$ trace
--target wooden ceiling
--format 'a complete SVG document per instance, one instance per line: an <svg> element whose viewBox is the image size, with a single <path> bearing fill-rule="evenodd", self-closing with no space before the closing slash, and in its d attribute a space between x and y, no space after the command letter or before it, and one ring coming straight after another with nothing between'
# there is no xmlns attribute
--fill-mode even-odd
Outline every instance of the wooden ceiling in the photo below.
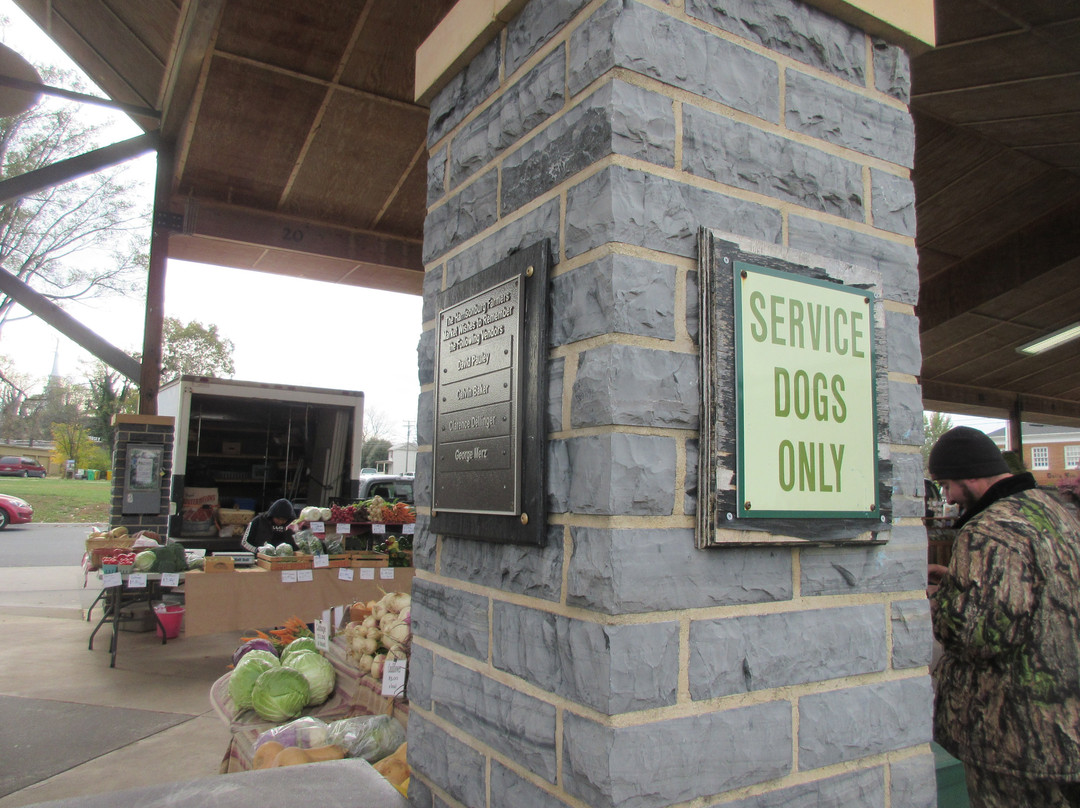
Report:
<svg viewBox="0 0 1080 808"><path fill-rule="evenodd" d="M912 105L916 127L915 185L921 290L919 308L923 358L922 379L926 408L1003 416L1019 403L1026 420L1080 424L1080 340L1032 358L1017 353L1018 346L1080 320L1080 3L1075 0L936 0L937 48L913 59Z"/></svg>
<svg viewBox="0 0 1080 808"><path fill-rule="evenodd" d="M113 99L162 111L160 119L138 119L147 131L158 128L175 147L171 208L180 231L170 238L170 257L412 293L422 290L421 244L426 201L426 109L413 103L414 51L454 3L450 0L15 0ZM912 105L916 124L915 187L922 294L919 304L924 359L922 377L927 408L1001 416L1021 403L1026 419L1080 424L1080 341L1033 359L1016 353L1015 346L1080 318L1080 0L936 0L939 47L913 59Z"/></svg>

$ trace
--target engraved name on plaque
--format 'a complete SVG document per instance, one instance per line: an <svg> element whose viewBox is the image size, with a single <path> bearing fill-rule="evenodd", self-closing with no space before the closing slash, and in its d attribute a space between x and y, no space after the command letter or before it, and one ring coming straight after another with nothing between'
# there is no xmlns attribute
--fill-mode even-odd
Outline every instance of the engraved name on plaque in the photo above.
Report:
<svg viewBox="0 0 1080 808"><path fill-rule="evenodd" d="M436 406L436 432L434 444L433 508L438 511L515 515L520 512L521 401L522 279L516 276L439 312Z"/></svg>

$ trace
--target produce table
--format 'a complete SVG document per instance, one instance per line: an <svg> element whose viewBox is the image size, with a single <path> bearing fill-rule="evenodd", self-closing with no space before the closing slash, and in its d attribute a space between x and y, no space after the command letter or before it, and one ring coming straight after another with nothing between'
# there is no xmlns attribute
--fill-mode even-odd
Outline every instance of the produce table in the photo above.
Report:
<svg viewBox="0 0 1080 808"><path fill-rule="evenodd" d="M290 617L297 616L308 622L319 617L324 610L358 601L378 600L386 592L411 590L413 569L408 567L374 569L374 580L361 579L361 568L352 568L354 579L350 581L340 579L340 568L323 568L311 570L313 580L284 583L283 572L255 567L222 573L188 572L185 579L185 605L184 636L195 636L214 633L272 628L281 625Z"/></svg>
<svg viewBox="0 0 1080 808"><path fill-rule="evenodd" d="M407 700L401 698L393 699L381 696L381 683L369 676L361 675L355 663L348 658L346 644L340 635L331 641L329 650L325 655L335 670L335 690L324 704L305 709L303 715L318 718L328 723L343 718L361 715L391 714L407 729L409 706ZM221 765L221 773L239 772L251 769L255 743L260 735L275 725L259 718L252 709L238 710L228 691L229 674L225 674L211 686L210 703L215 713L230 730L231 740Z"/></svg>
<svg viewBox="0 0 1080 808"><path fill-rule="evenodd" d="M94 638L104 623L111 623L110 652L110 667L115 667L120 623L125 622L124 609L143 603L147 604L160 630L163 645L167 643L166 631L153 607L154 600L161 600L162 589L160 582L162 577L161 573L145 573L147 583L146 587L130 588L128 584L131 574L121 574L122 586L103 588L95 602L101 601L103 614L89 637L89 649L93 650ZM179 577L182 583L187 574L180 572ZM87 621L93 608L93 604L87 614Z"/></svg>

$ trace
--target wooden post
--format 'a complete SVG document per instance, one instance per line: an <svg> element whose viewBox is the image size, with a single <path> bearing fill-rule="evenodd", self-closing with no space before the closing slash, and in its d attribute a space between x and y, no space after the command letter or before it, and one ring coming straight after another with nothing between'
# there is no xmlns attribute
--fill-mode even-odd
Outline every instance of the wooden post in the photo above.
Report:
<svg viewBox="0 0 1080 808"><path fill-rule="evenodd" d="M1018 458L1022 460L1023 456L1022 437L1022 412L1021 399L1018 395L1010 412L1009 425L1009 440L1010 450L1016 453Z"/></svg>
<svg viewBox="0 0 1080 808"><path fill-rule="evenodd" d="M172 179L174 159L173 144L162 142L158 149L153 220L148 273L140 386L139 415L157 415L156 397L160 386L165 278L168 250L169 228L166 222Z"/></svg>

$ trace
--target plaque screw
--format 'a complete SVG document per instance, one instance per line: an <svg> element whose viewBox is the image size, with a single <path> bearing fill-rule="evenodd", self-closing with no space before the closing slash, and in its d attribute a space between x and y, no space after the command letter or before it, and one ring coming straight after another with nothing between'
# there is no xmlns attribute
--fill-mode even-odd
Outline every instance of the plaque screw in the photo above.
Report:
<svg viewBox="0 0 1080 808"><path fill-rule="evenodd" d="M881 523L885 523L886 522L886 518L883 514L880 518Z"/></svg>
<svg viewBox="0 0 1080 808"><path fill-rule="evenodd" d="M869 508L870 511L876 511L876 504L871 504Z"/></svg>
<svg viewBox="0 0 1080 808"><path fill-rule="evenodd" d="M532 277L534 273L534 267L530 264L525 271L525 276L528 277Z"/></svg>
<svg viewBox="0 0 1080 808"><path fill-rule="evenodd" d="M730 263L730 258L728 257L724 257L722 261L726 264Z"/></svg>
<svg viewBox="0 0 1080 808"><path fill-rule="evenodd" d="M744 504L744 509L746 510L750 510L751 508L751 502L747 500Z"/></svg>
<svg viewBox="0 0 1080 808"><path fill-rule="evenodd" d="M733 521L734 517L732 513L728 512L727 514L726 512L726 520L729 521Z"/></svg>
<svg viewBox="0 0 1080 808"><path fill-rule="evenodd" d="M745 270L740 272L740 277L745 280L748 276L748 274Z"/></svg>
<svg viewBox="0 0 1080 808"><path fill-rule="evenodd" d="M528 513L523 512L520 517L520 521L522 525L527 525L529 521Z"/></svg>

